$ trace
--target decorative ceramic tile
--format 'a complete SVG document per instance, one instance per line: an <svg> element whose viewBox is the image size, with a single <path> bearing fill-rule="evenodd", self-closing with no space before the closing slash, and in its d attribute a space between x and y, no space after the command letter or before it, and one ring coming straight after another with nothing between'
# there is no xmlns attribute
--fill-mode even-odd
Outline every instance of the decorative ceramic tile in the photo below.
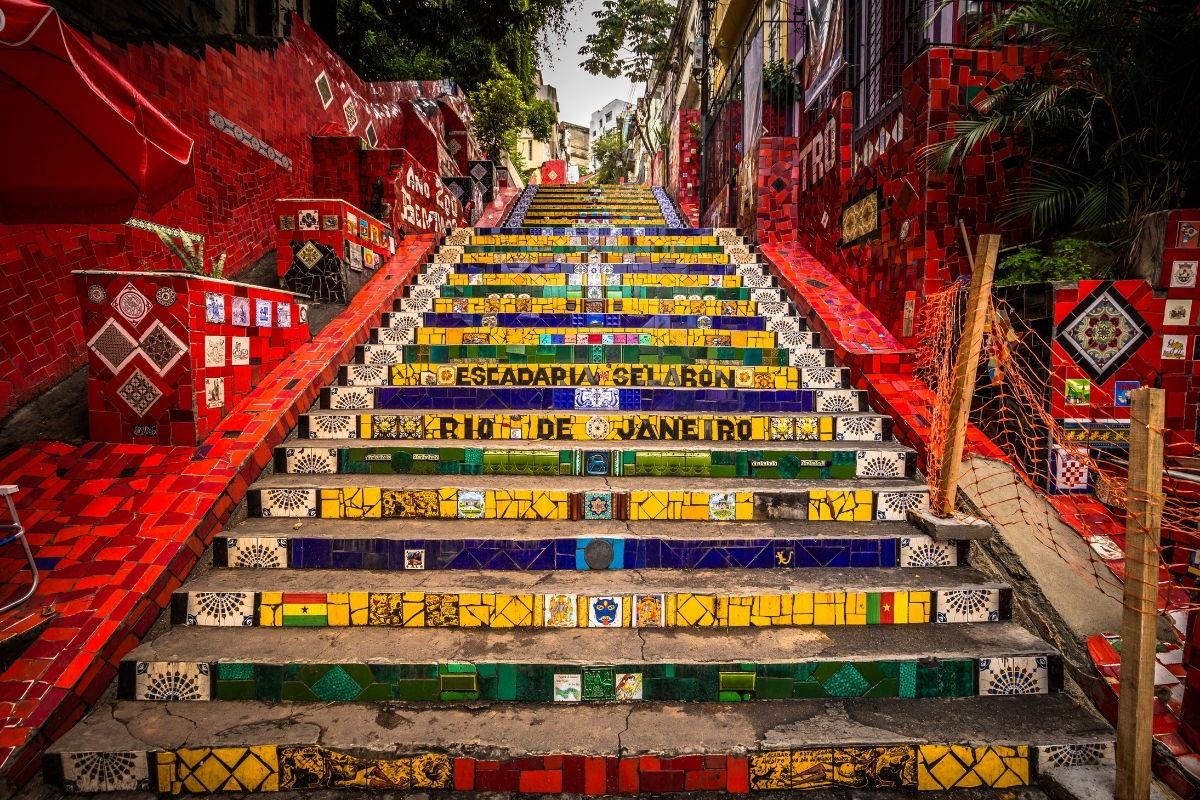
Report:
<svg viewBox="0 0 1200 800"><path fill-rule="evenodd" d="M196 592L187 594L186 625L197 626L241 627L255 625L255 592L228 592L212 593Z"/></svg>
<svg viewBox="0 0 1200 800"><path fill-rule="evenodd" d="M664 627L666 623L665 616L665 597L661 594L638 594L633 596L633 609L632 618L634 627Z"/></svg>
<svg viewBox="0 0 1200 800"><path fill-rule="evenodd" d="M1130 407L1132 402L1130 395L1131 392L1141 387L1141 381L1116 381L1114 384L1114 405L1117 407Z"/></svg>
<svg viewBox="0 0 1200 800"><path fill-rule="evenodd" d="M225 380L222 376L213 378L205 378L205 400L206 408L224 408L225 404Z"/></svg>
<svg viewBox="0 0 1200 800"><path fill-rule="evenodd" d="M596 628L622 627L623 596L592 596L587 598L588 614L588 626Z"/></svg>
<svg viewBox="0 0 1200 800"><path fill-rule="evenodd" d="M359 122L358 115L352 98L347 98L342 107L342 109L346 124L348 133L353 132Z"/></svg>
<svg viewBox="0 0 1200 800"><path fill-rule="evenodd" d="M557 673L553 675L553 702L580 702L582 698L582 675L575 673L563 674Z"/></svg>
<svg viewBox="0 0 1200 800"><path fill-rule="evenodd" d="M1121 560L1124 558L1124 552L1111 537L1104 535L1093 535L1084 538L1098 558L1108 561Z"/></svg>
<svg viewBox="0 0 1200 800"><path fill-rule="evenodd" d="M737 518L737 506L735 493L720 493L714 492L709 494L708 503L708 519L715 521L731 521Z"/></svg>
<svg viewBox="0 0 1200 800"><path fill-rule="evenodd" d="M292 214L288 214L286 215L279 215L278 220L279 230L287 232L294 231L296 228L296 216Z"/></svg>
<svg viewBox="0 0 1200 800"><path fill-rule="evenodd" d="M914 535L900 540L899 557L899 564L901 568L949 567L958 566L958 548L956 542L937 541L928 536Z"/></svg>
<svg viewBox="0 0 1200 800"><path fill-rule="evenodd" d="M166 376L171 369L187 352L187 346L177 337L160 321L155 321L142 336L139 345L142 351L162 376Z"/></svg>
<svg viewBox="0 0 1200 800"><path fill-rule="evenodd" d="M999 789L1027 786L1031 784L1033 767L1028 745L1012 746L994 745L973 747L969 746L918 744L917 787L919 791L947 791L963 788L985 787Z"/></svg>
<svg viewBox="0 0 1200 800"><path fill-rule="evenodd" d="M204 340L205 344L205 367L224 367L226 362L226 349L225 338L221 336L205 336Z"/></svg>
<svg viewBox="0 0 1200 800"><path fill-rule="evenodd" d="M1188 299L1169 299L1165 302L1164 311L1164 326L1173 327L1186 326L1191 323L1192 311L1192 300Z"/></svg>
<svg viewBox="0 0 1200 800"><path fill-rule="evenodd" d="M272 301L259 299L255 301L255 324L260 327L268 328L272 327Z"/></svg>
<svg viewBox="0 0 1200 800"><path fill-rule="evenodd" d="M1048 660L1046 656L1021 656L1015 657L982 658L978 662L980 695L1002 695L1045 694L1049 692L1049 683Z"/></svg>
<svg viewBox="0 0 1200 800"><path fill-rule="evenodd" d="M111 317L88 342L89 348L104 364L111 372L116 373L120 371L138 351L139 344Z"/></svg>
<svg viewBox="0 0 1200 800"><path fill-rule="evenodd" d="M574 408L578 410L615 410L620 408L620 398L619 389L608 387L586 387L574 389Z"/></svg>
<svg viewBox="0 0 1200 800"><path fill-rule="evenodd" d="M1088 464L1086 448L1067 448L1055 445L1051 450L1050 457L1051 477L1051 491L1060 493L1069 492L1085 492L1089 489L1090 479L1090 469Z"/></svg>
<svg viewBox="0 0 1200 800"><path fill-rule="evenodd" d="M336 474L338 470L337 450L333 448L305 447L296 447L285 449L285 465L287 473L300 474Z"/></svg>
<svg viewBox="0 0 1200 800"><path fill-rule="evenodd" d="M929 491L886 492L882 491L876 493L875 520L906 520L908 511L912 510L925 509L929 508Z"/></svg>
<svg viewBox="0 0 1200 800"><path fill-rule="evenodd" d="M1105 281L1083 298L1057 327L1056 339L1072 358L1098 382L1105 382L1152 335L1152 328L1130 303L1114 288L1111 281Z"/></svg>
<svg viewBox="0 0 1200 800"><path fill-rule="evenodd" d="M163 661L161 662L137 662L135 666L135 698L139 700L160 701L208 701L211 696L211 686L210 665L206 663Z"/></svg>
<svg viewBox="0 0 1200 800"><path fill-rule="evenodd" d="M155 299L158 304L163 307L170 307L174 305L177 300L177 294L174 288L168 285L163 285L156 290Z"/></svg>
<svg viewBox="0 0 1200 800"><path fill-rule="evenodd" d="M426 551L423 549L414 549L410 548L404 550L404 569L409 570L424 570L426 566Z"/></svg>
<svg viewBox="0 0 1200 800"><path fill-rule="evenodd" d="M246 146L277 164L287 171L291 171L292 167L291 159L280 152L236 123L226 118L216 111L209 109L209 122L213 127L229 136L239 143Z"/></svg>
<svg viewBox="0 0 1200 800"><path fill-rule="evenodd" d="M995 621L999 619L999 592L994 589L970 589L966 590L944 590L937 592L937 622L944 623L979 622Z"/></svg>
<svg viewBox="0 0 1200 800"><path fill-rule="evenodd" d="M317 489L289 488L273 488L260 490L260 517L317 517Z"/></svg>
<svg viewBox="0 0 1200 800"><path fill-rule="evenodd" d="M832 413L841 413L856 412L861 411L858 391L851 389L828 389L826 390L816 390L815 395L815 410L819 412Z"/></svg>
<svg viewBox="0 0 1200 800"><path fill-rule="evenodd" d="M250 301L249 297L239 296L234 296L232 299L232 311L231 320L233 325L247 327L251 324Z"/></svg>
<svg viewBox="0 0 1200 800"><path fill-rule="evenodd" d="M909 454L903 451L867 450L857 451L856 466L856 477L871 478L903 478L906 474Z"/></svg>
<svg viewBox="0 0 1200 800"><path fill-rule="evenodd" d="M1087 379L1066 379L1064 389L1064 405L1084 406L1091 404L1091 382Z"/></svg>
<svg viewBox="0 0 1200 800"><path fill-rule="evenodd" d="M291 318L291 304L287 302L276 302L276 325L280 328L290 328L292 323Z"/></svg>
<svg viewBox="0 0 1200 800"><path fill-rule="evenodd" d="M618 701L633 701L642 700L644 696L644 682L643 673L625 673L619 672L614 674L614 699Z"/></svg>
<svg viewBox="0 0 1200 800"><path fill-rule="evenodd" d="M1193 260L1185 261L1173 261L1169 282L1170 288L1195 288L1197 282L1198 262Z"/></svg>
<svg viewBox="0 0 1200 800"><path fill-rule="evenodd" d="M226 564L232 568L285 569L288 565L288 542L287 538L229 536L226 541Z"/></svg>
<svg viewBox="0 0 1200 800"><path fill-rule="evenodd" d="M63 789L68 792L89 793L128 791L144 792L151 790L148 755L145 751L128 751L124 752L80 752L62 753L61 758L63 774Z"/></svg>
<svg viewBox="0 0 1200 800"><path fill-rule="evenodd" d="M1035 746L1039 770L1058 767L1097 766L1108 766L1115 765L1115 745L1111 742Z"/></svg>
<svg viewBox="0 0 1200 800"><path fill-rule="evenodd" d="M605 491L584 492L583 499L583 519L588 520L613 520L613 493Z"/></svg>
<svg viewBox="0 0 1200 800"><path fill-rule="evenodd" d="M309 416L309 438L316 439L338 439L357 438L357 433L355 429L357 418L353 416L329 414L314 414Z"/></svg>
<svg viewBox="0 0 1200 800"><path fill-rule="evenodd" d="M485 492L476 490L461 490L457 491L457 516L461 519L481 519L485 516L486 510Z"/></svg>
<svg viewBox="0 0 1200 800"><path fill-rule="evenodd" d="M218 293L209 292L205 294L205 307L206 321L215 324L223 324L226 320L226 313L225 296Z"/></svg>
<svg viewBox="0 0 1200 800"><path fill-rule="evenodd" d="M152 308L150 301L131 283L127 283L115 297L111 305L127 322L136 327L146 316Z"/></svg>
<svg viewBox="0 0 1200 800"><path fill-rule="evenodd" d="M313 209L304 209L299 211L298 218L298 228L302 231L318 231L320 227L319 214L317 210Z"/></svg>
<svg viewBox="0 0 1200 800"><path fill-rule="evenodd" d="M835 421L835 438L839 441L883 441L884 419L879 416L851 416L849 417L838 417Z"/></svg>
<svg viewBox="0 0 1200 800"><path fill-rule="evenodd" d="M1189 354L1189 337L1182 335L1170 335L1164 334L1162 338L1161 358L1165 360L1183 360L1187 358Z"/></svg>
<svg viewBox="0 0 1200 800"><path fill-rule="evenodd" d="M327 109L333 101L334 97L326 71L322 71L315 79L315 83L323 109Z"/></svg>
<svg viewBox="0 0 1200 800"><path fill-rule="evenodd" d="M549 627L560 627L571 628L578 627L578 611L577 596L573 594L545 594L544 599L544 626Z"/></svg>
<svg viewBox="0 0 1200 800"><path fill-rule="evenodd" d="M92 284L87 287L86 295L90 302L97 304L103 304L107 299L107 292L100 284Z"/></svg>
<svg viewBox="0 0 1200 800"><path fill-rule="evenodd" d="M249 337L232 337L230 340L230 363L235 366L250 365L250 341Z"/></svg>
<svg viewBox="0 0 1200 800"><path fill-rule="evenodd" d="M140 370L135 369L121 386L117 390L117 394L139 418L145 416L155 404L165 394Z"/></svg>

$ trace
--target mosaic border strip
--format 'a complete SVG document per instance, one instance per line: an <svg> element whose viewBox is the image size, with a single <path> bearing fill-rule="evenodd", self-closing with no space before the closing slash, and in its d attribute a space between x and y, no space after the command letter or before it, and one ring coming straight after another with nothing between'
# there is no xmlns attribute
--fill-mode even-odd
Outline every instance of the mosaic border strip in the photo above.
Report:
<svg viewBox="0 0 1200 800"><path fill-rule="evenodd" d="M267 591L229 592L174 592L171 605L171 624L210 627L323 627L493 628L725 628L893 625L1004 621L1011 618L1012 591L1006 588L905 591L764 593L727 595L674 592L606 595L467 593L409 591L395 592L289 592Z"/></svg>
<svg viewBox="0 0 1200 800"><path fill-rule="evenodd" d="M560 754L489 760L429 753L381 758L352 755L316 745L289 746L275 745L190 748L164 751L74 752L48 754L43 765L46 784L74 792L150 790L165 794L336 789L497 791L541 794L568 792L587 796L694 791L718 791L734 794L787 790L843 789L940 791L971 788L1013 788L1036 783L1040 768L1064 765L1110 765L1115 761L1113 741L1056 745L989 745L942 743L828 747L754 752L747 755L703 754L679 756L596 756Z"/></svg>
<svg viewBox="0 0 1200 800"><path fill-rule="evenodd" d="M969 541L941 542L922 536L864 538L831 538L699 539L630 538L607 536L533 539L507 539L502 537L446 539L371 537L335 538L298 535L283 537L233 535L215 537L213 563L218 568L385 570L485 570L508 571L677 569L939 568L966 565Z"/></svg>
<svg viewBox="0 0 1200 800"><path fill-rule="evenodd" d="M224 133L290 172L292 168L292 160L288 157L256 136L214 110L209 110L209 120L213 127Z"/></svg>
<svg viewBox="0 0 1200 800"><path fill-rule="evenodd" d="M591 665L546 663L446 662L364 663L301 663L121 661L117 683L118 699L143 701L450 702L754 702L795 699L889 698L911 699L1057 693L1063 690L1062 661L1056 654L974 658L852 660L751 663L606 663ZM998 678L989 665L1004 661L1006 671Z"/></svg>

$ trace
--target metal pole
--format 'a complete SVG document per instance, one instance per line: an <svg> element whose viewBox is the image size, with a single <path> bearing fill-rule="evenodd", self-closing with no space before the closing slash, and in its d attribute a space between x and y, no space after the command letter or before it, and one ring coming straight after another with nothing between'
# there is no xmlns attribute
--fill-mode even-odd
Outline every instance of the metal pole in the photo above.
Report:
<svg viewBox="0 0 1200 800"><path fill-rule="evenodd" d="M708 130L708 122L710 98L709 45L712 9L711 4L712 0L700 0L699 36L701 40L699 57L701 61L700 102L699 184L698 205L700 224L703 225L707 207L707 149L706 142Z"/></svg>

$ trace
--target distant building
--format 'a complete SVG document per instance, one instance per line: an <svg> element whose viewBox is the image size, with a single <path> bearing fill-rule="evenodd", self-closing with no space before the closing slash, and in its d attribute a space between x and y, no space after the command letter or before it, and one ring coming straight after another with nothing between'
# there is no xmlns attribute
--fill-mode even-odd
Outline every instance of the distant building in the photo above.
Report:
<svg viewBox="0 0 1200 800"><path fill-rule="evenodd" d="M549 140L543 141L534 139L530 131L527 129L522 131L521 135L518 141L518 151L527 169L539 169L546 161L560 158L560 150L559 137L556 130ZM537 98L552 103L556 116L560 111L557 94L557 90L553 85L543 84L541 70L537 70L536 77L539 87L537 91Z"/></svg>
<svg viewBox="0 0 1200 800"><path fill-rule="evenodd" d="M558 126L559 152L561 157L567 162L568 166L575 166L582 172L590 171L590 142L589 129L584 126L566 122L560 122Z"/></svg>
<svg viewBox="0 0 1200 800"><path fill-rule="evenodd" d="M613 130L619 130L624 131L624 121L632 108L631 104L619 99L614 99L600 109L591 114L590 139L592 145L605 134Z"/></svg>

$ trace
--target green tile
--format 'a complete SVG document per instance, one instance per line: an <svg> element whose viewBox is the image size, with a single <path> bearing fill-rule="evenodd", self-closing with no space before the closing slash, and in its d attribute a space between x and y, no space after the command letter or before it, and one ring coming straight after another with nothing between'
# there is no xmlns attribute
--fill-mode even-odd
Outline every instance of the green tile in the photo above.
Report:
<svg viewBox="0 0 1200 800"><path fill-rule="evenodd" d="M403 679L398 683L397 698L401 700L412 701L433 701L439 699L439 683L437 679Z"/></svg>

